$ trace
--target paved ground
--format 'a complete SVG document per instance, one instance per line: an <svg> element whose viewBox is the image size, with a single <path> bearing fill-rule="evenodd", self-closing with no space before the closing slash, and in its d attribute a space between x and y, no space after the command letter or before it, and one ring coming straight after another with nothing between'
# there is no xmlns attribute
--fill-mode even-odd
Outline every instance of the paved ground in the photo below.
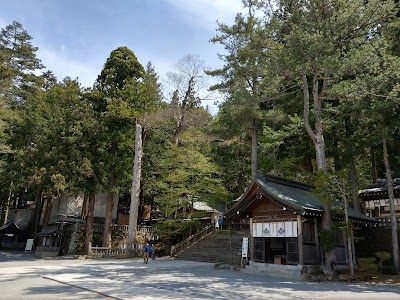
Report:
<svg viewBox="0 0 400 300"><path fill-rule="evenodd" d="M160 259L145 265L140 259L130 260L85 260L73 259L51 260L36 259L30 254L0 252L0 299L97 299L227 299L232 300L241 299L367 299L400 299L400 285L387 285L355 284L324 282L320 283L306 282L296 282L226 270L215 270L213 264L183 261L168 259Z"/></svg>

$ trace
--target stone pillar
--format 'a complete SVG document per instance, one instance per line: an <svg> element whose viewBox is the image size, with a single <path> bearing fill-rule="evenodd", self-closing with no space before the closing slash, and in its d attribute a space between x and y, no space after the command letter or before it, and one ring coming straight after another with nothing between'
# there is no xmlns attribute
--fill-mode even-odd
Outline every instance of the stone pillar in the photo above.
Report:
<svg viewBox="0 0 400 300"><path fill-rule="evenodd" d="M304 257L303 244L302 225L302 217L301 215L297 215L298 239L298 249L299 259L298 261L299 265L303 265L304 263Z"/></svg>

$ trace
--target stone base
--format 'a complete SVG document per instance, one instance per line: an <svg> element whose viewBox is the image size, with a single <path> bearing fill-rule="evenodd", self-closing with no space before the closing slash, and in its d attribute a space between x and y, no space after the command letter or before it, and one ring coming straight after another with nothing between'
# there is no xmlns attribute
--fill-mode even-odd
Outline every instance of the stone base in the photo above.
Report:
<svg viewBox="0 0 400 300"><path fill-rule="evenodd" d="M41 258L52 257L56 257L58 256L58 252L41 252L35 251L35 256Z"/></svg>
<svg viewBox="0 0 400 300"><path fill-rule="evenodd" d="M306 267L302 265L287 265L275 264L261 263L250 261L248 265L244 266L246 267L240 271L247 273L281 278L293 280L305 280L306 278L305 273L306 275Z"/></svg>

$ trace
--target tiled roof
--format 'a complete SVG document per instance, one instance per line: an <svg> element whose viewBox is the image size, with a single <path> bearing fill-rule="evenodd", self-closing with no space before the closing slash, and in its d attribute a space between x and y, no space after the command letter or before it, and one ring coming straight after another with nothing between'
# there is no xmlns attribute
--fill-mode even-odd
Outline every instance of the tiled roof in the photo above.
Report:
<svg viewBox="0 0 400 300"><path fill-rule="evenodd" d="M308 190L283 184L267 180L263 181L264 180L256 179L257 183L266 191L277 198L281 201L289 206L303 210L323 211L323 207L322 204L315 195L314 195Z"/></svg>
<svg viewBox="0 0 400 300"><path fill-rule="evenodd" d="M323 205L316 195L312 193L313 186L298 182L270 175L263 175L263 176L253 181L245 194L240 197L240 200L235 203L225 214L227 217L231 217L246 209L252 202L257 200L246 196L254 185L258 185L260 189L260 192L275 202L298 214L313 213L323 213ZM367 221L376 222L376 219L368 217L361 213L349 207L348 212L350 218L363 220ZM338 200L331 205L338 208L342 205ZM338 213L341 217L340 209L334 209L333 214Z"/></svg>

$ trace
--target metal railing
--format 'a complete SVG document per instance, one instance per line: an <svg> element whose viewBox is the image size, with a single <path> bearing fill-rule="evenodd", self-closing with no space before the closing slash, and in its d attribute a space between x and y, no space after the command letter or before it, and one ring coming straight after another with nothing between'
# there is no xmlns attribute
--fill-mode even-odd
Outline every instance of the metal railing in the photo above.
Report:
<svg viewBox="0 0 400 300"><path fill-rule="evenodd" d="M183 241L175 245L171 246L171 250L170 254L171 256L175 256L194 244L198 241L202 239L213 231L214 227L213 225L210 225L206 227L201 231L189 237Z"/></svg>

